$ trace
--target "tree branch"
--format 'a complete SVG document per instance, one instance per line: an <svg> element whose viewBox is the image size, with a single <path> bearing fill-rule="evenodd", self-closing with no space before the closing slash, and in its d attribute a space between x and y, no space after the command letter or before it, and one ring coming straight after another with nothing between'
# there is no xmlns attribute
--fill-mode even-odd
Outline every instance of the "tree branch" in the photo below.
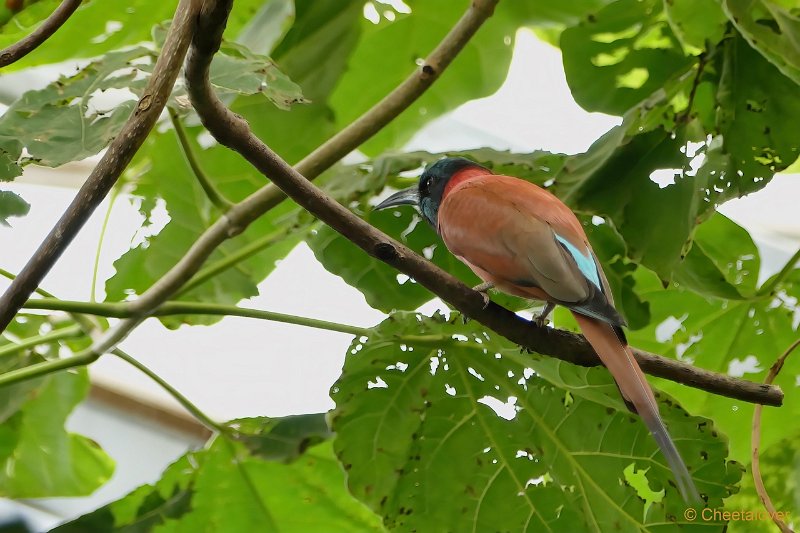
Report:
<svg viewBox="0 0 800 533"><path fill-rule="evenodd" d="M354 149L411 104L433 81L450 62L479 27L491 14L498 0L474 0L462 18L427 60L434 60L439 72L428 73L423 65L421 72L411 76L403 85L408 87L399 94L395 91L367 113L368 119L360 119L334 137L322 147L306 158L305 169L315 168L318 174L335 162L334 155L342 157ZM276 197L267 185L233 207L204 232L175 266L131 304L135 316L117 325L95 348L112 347L139 324L138 317L145 316L165 301L191 279L211 254L222 242L241 233L247 226L286 197L281 193ZM223 5L210 0L203 7L196 32L208 31L221 38L232 2ZM202 59L192 63L199 68L189 69L187 64L187 83L202 87L207 83L203 81L207 68ZM209 44L201 39L194 41L194 57L210 57L218 50L219 42L206 51L202 49Z"/></svg>
<svg viewBox="0 0 800 533"><path fill-rule="evenodd" d="M295 165L296 170L308 179L313 180L330 167L374 135L411 105L434 83L457 56L481 26L492 14L499 0L476 0L471 3L468 9L451 30L415 71L390 93L365 113L316 149ZM287 198L286 194L278 187L273 184L269 184L259 190L247 199L257 204L262 213L270 210Z"/></svg>
<svg viewBox="0 0 800 533"><path fill-rule="evenodd" d="M238 306L198 302L167 301L162 304L149 315L152 316L199 315L244 317L303 326L355 335L369 335L370 329L351 325L332 322L312 318L256 309L243 308ZM23 307L29 309L63 311L72 314L87 314L111 318L131 318L137 316L128 302L110 303L85 302L64 300L53 298L35 298L28 301ZM4 346L0 348L0 355L2 352Z"/></svg>
<svg viewBox="0 0 800 533"><path fill-rule="evenodd" d="M61 4L54 10L52 14L31 33L19 41L0 51L0 68L6 67L22 58L37 48L55 33L68 19L80 5L82 0L63 0Z"/></svg>
<svg viewBox="0 0 800 533"><path fill-rule="evenodd" d="M238 152L297 203L371 255L398 269L462 312L512 341L540 353L585 366L595 366L601 363L582 336L535 325L493 302L486 304L482 296L403 245L389 237L356 216L313 185L252 134L245 120L232 112L216 97L208 80L209 65L219 46L223 29L231 4L230 0L220 0L208 4L198 21L198 26L188 58L186 72L190 97L204 125L220 143ZM743 400L779 406L783 395L779 388L766 386L695 368L690 365L635 349L635 354L644 371L711 392ZM232 220L248 220L259 213L260 204L246 199L226 215ZM159 305L152 295L148 305Z"/></svg>
<svg viewBox="0 0 800 533"><path fill-rule="evenodd" d="M134 112L79 191L73 201L12 284L0 298L0 333L4 330L19 310L113 186L151 130L165 105L177 77L190 42L194 25L202 0L180 0L165 43L146 88Z"/></svg>

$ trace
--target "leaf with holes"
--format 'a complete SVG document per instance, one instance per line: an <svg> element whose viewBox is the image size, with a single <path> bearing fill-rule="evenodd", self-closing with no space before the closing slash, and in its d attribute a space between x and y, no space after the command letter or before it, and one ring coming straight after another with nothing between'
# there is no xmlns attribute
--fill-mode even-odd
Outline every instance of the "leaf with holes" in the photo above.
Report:
<svg viewBox="0 0 800 533"><path fill-rule="evenodd" d="M562 33L560 41L565 71L571 92L577 103L587 110L621 115L691 68L693 60L685 56L677 39L662 13L662 2L655 0L618 0Z"/></svg>
<svg viewBox="0 0 800 533"><path fill-rule="evenodd" d="M575 385L564 390L536 375L538 362L494 334L482 331L478 325L402 313L393 315L375 329L366 342L355 341L331 394L337 405L331 419L336 436L335 449L348 474L348 485L354 494L382 516L389 530L636 531L659 528L659 524L691 526L682 513L686 507L674 486L671 473L645 427L622 406L608 373L602 367L589 370L561 364L561 380ZM707 420L690 416L673 402L663 401L661 410L677 445L712 509L734 490L742 469L726 460L727 446ZM654 492L665 491L661 498L646 504L631 484L646 494L640 482L625 471L646 469L646 482ZM723 530L724 523L703 523L703 531Z"/></svg>
<svg viewBox="0 0 800 533"><path fill-rule="evenodd" d="M726 41L718 60L718 68L721 72L717 97L720 105L717 115L717 127L722 135L725 153L730 154L731 176L740 175L739 196L758 190L767 183L774 173L786 168L800 156L800 101L797 97L800 90L795 82L781 74L775 66L768 61L741 38L733 38Z"/></svg>
<svg viewBox="0 0 800 533"><path fill-rule="evenodd" d="M629 342L652 352L683 359L702 368L743 377L758 382L764 381L768 369L778 357L799 335L798 325L800 289L800 270L796 270L766 293L743 300L724 300L706 297L693 291L671 286L666 290L642 269L637 274L637 283L642 297L649 301L652 321L648 327L629 333ZM731 438L731 457L744 463L749 462L750 427L754 405L660 380L658 385L700 415L713 417L716 425ZM786 393L781 409L764 408L762 427L762 449L766 450L785 437L785 421L800 417L800 389L796 385L796 377L800 372L800 358L789 358L775 383ZM757 277L759 261L755 259L742 259L723 272L748 279Z"/></svg>
<svg viewBox="0 0 800 533"><path fill-rule="evenodd" d="M749 44L771 62L787 77L800 85L800 18L797 13L797 4L794 2L794 12L781 6L778 2L767 0L723 0L722 5L731 22Z"/></svg>

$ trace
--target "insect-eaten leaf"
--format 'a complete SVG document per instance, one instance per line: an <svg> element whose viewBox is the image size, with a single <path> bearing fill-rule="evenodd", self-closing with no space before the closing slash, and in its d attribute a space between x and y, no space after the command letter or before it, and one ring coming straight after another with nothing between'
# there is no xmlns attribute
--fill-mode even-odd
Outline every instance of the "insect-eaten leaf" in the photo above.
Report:
<svg viewBox="0 0 800 533"><path fill-rule="evenodd" d="M396 313L374 329L367 339L356 339L348 353L343 372L331 391L337 407L331 416L335 450L347 473L350 492L382 516L387 528L405 531L638 531L658 528L659 523L692 528L669 468L645 426L625 408L605 368L580 368L551 359L539 360L520 353L518 347L473 323L462 326L458 317L426 317L411 313ZM743 469L727 459L727 439L711 428L711 420L690 416L675 402L661 394L660 410L673 438L708 505L716 509L736 488ZM629 467L645 471L650 490L664 494L660 501L645 500L624 474ZM725 523L705 522L702 531L724 531Z"/></svg>

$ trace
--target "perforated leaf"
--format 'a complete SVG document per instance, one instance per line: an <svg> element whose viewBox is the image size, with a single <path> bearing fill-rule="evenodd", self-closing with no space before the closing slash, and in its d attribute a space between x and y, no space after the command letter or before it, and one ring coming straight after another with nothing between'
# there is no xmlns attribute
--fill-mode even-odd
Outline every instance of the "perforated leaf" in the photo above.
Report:
<svg viewBox="0 0 800 533"><path fill-rule="evenodd" d="M605 369L579 369L545 360L542 372L558 375L557 385L568 384L565 391L537 373L538 362L494 335L481 331L477 325L454 323L403 313L392 315L363 342L356 340L350 350L342 376L331 391L337 406L332 416L336 451L348 474L348 486L355 495L383 516L387 528L400 530L507 531L668 531L678 525L691 529L695 525L684 518L685 505L677 492L669 470L643 424L625 410ZM741 476L741 468L726 460L727 444L707 419L691 417L676 404L665 399L660 409L699 489L713 507L719 507ZM647 505L627 479L625 468L645 469L648 485L655 491L666 490L662 500ZM705 531L722 530L724 524L708 522L699 527Z"/></svg>

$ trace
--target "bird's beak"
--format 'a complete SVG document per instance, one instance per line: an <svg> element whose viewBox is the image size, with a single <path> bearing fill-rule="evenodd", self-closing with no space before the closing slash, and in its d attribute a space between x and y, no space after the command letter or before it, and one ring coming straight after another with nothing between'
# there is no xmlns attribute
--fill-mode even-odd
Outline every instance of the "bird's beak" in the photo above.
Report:
<svg viewBox="0 0 800 533"><path fill-rule="evenodd" d="M414 186L404 189L393 194L375 207L374 210L380 210L401 205L418 205L419 199L418 185L414 185Z"/></svg>

